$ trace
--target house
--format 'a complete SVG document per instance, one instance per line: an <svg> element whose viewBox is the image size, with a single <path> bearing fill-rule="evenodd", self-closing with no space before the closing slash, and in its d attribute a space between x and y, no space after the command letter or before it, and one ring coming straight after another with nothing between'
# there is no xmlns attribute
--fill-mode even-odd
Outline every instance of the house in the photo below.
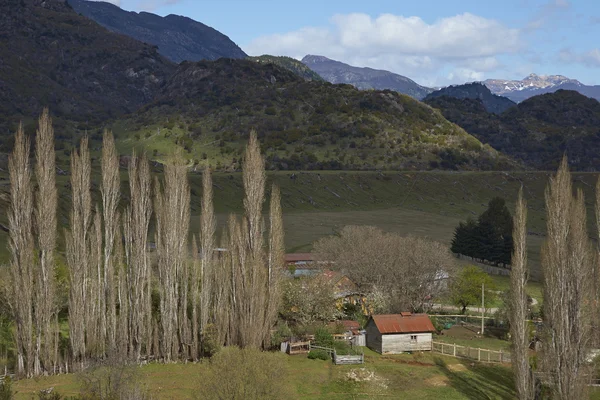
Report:
<svg viewBox="0 0 600 400"><path fill-rule="evenodd" d="M313 253L289 253L285 255L285 262L293 277L297 278L303 276L314 275L322 272L325 267L332 262L322 261L319 256Z"/></svg>
<svg viewBox="0 0 600 400"><path fill-rule="evenodd" d="M346 304L355 305L361 309L365 315L369 313L369 310L366 303L366 297L363 292L359 289L358 285L354 282L346 275L340 272L328 270L322 272L323 277L332 284L338 309L342 310Z"/></svg>
<svg viewBox="0 0 600 400"><path fill-rule="evenodd" d="M382 354L397 354L405 352L418 351L427 351L431 350L432 342L432 334L435 329L428 315L424 314L413 314L409 312L404 312L399 314L373 315L369 318L366 327L366 345L371 349Z"/></svg>

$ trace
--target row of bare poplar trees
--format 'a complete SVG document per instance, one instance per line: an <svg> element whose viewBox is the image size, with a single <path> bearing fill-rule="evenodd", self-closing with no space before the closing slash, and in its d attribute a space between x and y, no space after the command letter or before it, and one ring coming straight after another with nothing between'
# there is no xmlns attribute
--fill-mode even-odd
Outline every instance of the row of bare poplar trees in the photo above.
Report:
<svg viewBox="0 0 600 400"><path fill-rule="evenodd" d="M278 187L272 188L268 221L263 219L266 180L263 160L255 133L251 133L245 156L243 175L245 213L241 218L233 215L217 241L211 176L209 170L204 171L199 235L189 239L190 197L186 163L179 153L165 163L163 179L152 178L147 158L134 154L129 164L129 199L123 208L118 156L112 135L106 132L103 137L99 204L93 204L90 154L86 137L71 155L71 185L72 197L69 228L64 230L66 264L69 272L68 318L69 342L67 353L59 347L59 306L56 293L57 237L57 194L55 172L54 134L49 114L46 109L40 118L35 140L35 164L33 173L30 161L30 143L21 126L16 134L14 150L9 159L11 202L9 214L12 292L9 298L15 324L17 372L22 377L53 373L69 359L71 368L80 369L94 361L117 355L131 360L156 359L167 362L201 357L205 343L246 347L264 347L268 342L271 329L277 317L284 252L282 215ZM155 226L155 252L150 250L150 226Z"/></svg>
<svg viewBox="0 0 600 400"><path fill-rule="evenodd" d="M529 356L530 324L527 320L528 311L526 288L528 277L526 235L527 205L520 190L515 213L513 237L514 245L511 279L511 299L509 309L512 343L512 361L517 396L521 400L548 398L567 400L585 398L587 385L593 373L589 360L591 348L599 344L600 297L599 284L598 247L593 245L587 231L586 203L581 188L573 193L572 179L565 156L556 175L551 177L545 192L547 235L542 247L543 299L543 329L538 333L542 342L541 351L534 369ZM596 187L596 218L598 234L600 238L600 178Z"/></svg>

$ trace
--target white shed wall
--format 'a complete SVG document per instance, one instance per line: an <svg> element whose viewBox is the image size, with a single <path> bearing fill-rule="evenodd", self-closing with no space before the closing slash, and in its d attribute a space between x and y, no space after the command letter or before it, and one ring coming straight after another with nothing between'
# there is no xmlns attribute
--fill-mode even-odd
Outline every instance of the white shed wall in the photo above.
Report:
<svg viewBox="0 0 600 400"><path fill-rule="evenodd" d="M427 351L431 350L432 337L432 333L414 333L412 334L391 334L379 335L382 339L382 349L381 354L395 354L412 351ZM417 336L416 344L411 340L411 336ZM367 342L369 341L369 337L367 333Z"/></svg>

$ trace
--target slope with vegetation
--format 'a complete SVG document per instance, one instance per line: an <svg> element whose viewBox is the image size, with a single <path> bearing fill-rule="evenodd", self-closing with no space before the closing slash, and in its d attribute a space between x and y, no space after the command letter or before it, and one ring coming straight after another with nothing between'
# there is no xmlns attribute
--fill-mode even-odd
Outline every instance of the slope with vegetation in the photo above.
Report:
<svg viewBox="0 0 600 400"><path fill-rule="evenodd" d="M182 63L174 74L163 86L155 101L129 117L114 124L113 129L126 149L130 146L144 147L158 160L176 145L184 147L196 163L211 163L219 168L239 169L241 146L251 128L257 129L271 169L445 169L504 169L512 167L512 162L443 118L437 111L407 96L391 91L360 91L351 86L307 81L285 69L273 64L262 65L251 61L222 59L214 62Z"/></svg>
<svg viewBox="0 0 600 400"><path fill-rule="evenodd" d="M579 170L598 170L600 166L600 127L600 102L573 91L560 90L556 92L533 97L498 115L487 112L482 103L473 99L460 99L446 96L427 100L427 104L439 109L447 119L457 124L483 142L517 159L534 168L547 170L556 168L563 154L567 154L572 168Z"/></svg>
<svg viewBox="0 0 600 400"><path fill-rule="evenodd" d="M158 54L156 48L119 34L112 33L90 20L77 14L64 1L13 0L0 2L0 130L3 134L9 130L14 131L20 119L33 122L45 106L49 107L56 118L59 135L65 135L65 121L76 121L76 129L83 131L104 121L135 110L152 99L155 92L173 72L175 65ZM33 133L34 124L26 126L28 133Z"/></svg>
<svg viewBox="0 0 600 400"><path fill-rule="evenodd" d="M311 69L305 64L293 58L284 56L279 56L264 55L260 56L254 56L248 57L249 60L264 64L272 63L289 70L299 76L307 80L316 81L324 81L324 79L317 73Z"/></svg>

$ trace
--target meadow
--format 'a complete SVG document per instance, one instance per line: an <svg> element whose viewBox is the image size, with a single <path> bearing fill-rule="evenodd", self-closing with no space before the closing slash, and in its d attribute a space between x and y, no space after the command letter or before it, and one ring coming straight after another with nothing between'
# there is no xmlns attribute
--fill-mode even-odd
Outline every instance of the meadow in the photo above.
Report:
<svg viewBox="0 0 600 400"><path fill-rule="evenodd" d="M275 181L281 188L287 252L305 252L311 250L313 242L324 236L334 234L344 225L375 225L387 231L428 237L449 244L455 228L462 219L475 218L486 209L488 201L496 196L504 197L512 212L519 188L523 185L524 195L528 202L528 230L529 262L534 280L539 278L539 252L545 233L544 190L551 172L391 172L311 171L307 172L268 172L268 185ZM215 209L221 226L229 214L238 212L243 208L241 173L219 173L214 174ZM573 173L575 187L583 190L588 208L588 227L591 237L597 237L594 212L595 186L598 175L594 173ZM198 231L201 185L201 175L197 170L189 173L192 198L192 233ZM59 208L59 226L68 228L69 192L69 176L59 176L57 180L60 195ZM0 223L6 225L9 185L6 177L0 177ZM122 173L124 199L128 198L127 175L124 169ZM6 262L8 258L6 246L0 244L0 261ZM7 243L7 233L0 229L0 243ZM93 185L97 194L99 187Z"/></svg>

